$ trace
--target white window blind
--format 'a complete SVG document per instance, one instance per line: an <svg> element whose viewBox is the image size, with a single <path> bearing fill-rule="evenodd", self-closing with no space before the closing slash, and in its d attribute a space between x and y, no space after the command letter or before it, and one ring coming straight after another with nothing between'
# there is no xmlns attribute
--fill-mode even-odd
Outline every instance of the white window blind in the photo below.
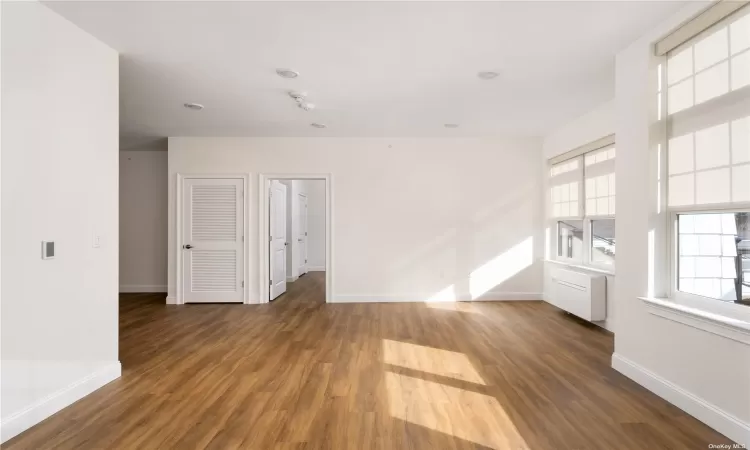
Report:
<svg viewBox="0 0 750 450"><path fill-rule="evenodd" d="M708 205L736 206L750 204L750 8L745 7L668 53L666 77L662 81L666 90L666 109L668 124L668 206L684 210L706 209Z"/></svg>
<svg viewBox="0 0 750 450"><path fill-rule="evenodd" d="M557 218L572 218L581 217L581 198L583 171L582 157L576 157L569 160L553 165L550 169L550 180L551 212L552 217Z"/></svg>
<svg viewBox="0 0 750 450"><path fill-rule="evenodd" d="M585 181L585 216L610 216L615 214L615 157L616 149L611 146L588 153L584 156L585 166L584 165Z"/></svg>

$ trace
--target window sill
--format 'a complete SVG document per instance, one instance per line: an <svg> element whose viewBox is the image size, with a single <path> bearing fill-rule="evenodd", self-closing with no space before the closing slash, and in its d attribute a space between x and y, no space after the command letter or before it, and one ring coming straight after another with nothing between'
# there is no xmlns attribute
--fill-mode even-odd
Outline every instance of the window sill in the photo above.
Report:
<svg viewBox="0 0 750 450"><path fill-rule="evenodd" d="M573 269L591 272L594 273L607 275L611 276L615 276L615 272L612 270L603 269L595 267L578 264L571 263L563 261L556 260L550 259L545 259L545 262L563 266Z"/></svg>
<svg viewBox="0 0 750 450"><path fill-rule="evenodd" d="M684 305L668 298L638 297L644 302L649 313L730 339L750 345L750 322L733 318Z"/></svg>

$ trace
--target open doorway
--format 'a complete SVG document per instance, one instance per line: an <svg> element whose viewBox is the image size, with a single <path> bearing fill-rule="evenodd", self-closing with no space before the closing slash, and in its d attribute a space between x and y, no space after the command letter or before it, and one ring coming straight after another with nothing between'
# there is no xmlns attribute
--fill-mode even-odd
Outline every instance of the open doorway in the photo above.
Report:
<svg viewBox="0 0 750 450"><path fill-rule="evenodd" d="M281 301L302 296L309 302L330 302L330 266L330 178L326 176L305 175L261 176L262 197L261 204L261 228L263 236L260 254L261 262L261 298L264 302Z"/></svg>

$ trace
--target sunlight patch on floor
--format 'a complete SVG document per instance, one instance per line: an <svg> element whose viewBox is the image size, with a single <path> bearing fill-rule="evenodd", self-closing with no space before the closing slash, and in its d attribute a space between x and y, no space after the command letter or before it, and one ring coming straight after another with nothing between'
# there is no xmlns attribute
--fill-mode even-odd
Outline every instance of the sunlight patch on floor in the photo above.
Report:
<svg viewBox="0 0 750 450"><path fill-rule="evenodd" d="M457 300L455 289L455 285L449 285L426 300L426 303L437 303L456 302Z"/></svg>
<svg viewBox="0 0 750 450"><path fill-rule="evenodd" d="M450 378L484 385L485 383L465 354L407 343L385 339L383 339L383 361L388 364Z"/></svg>
<svg viewBox="0 0 750 450"><path fill-rule="evenodd" d="M528 267L533 263L533 237L527 238L491 260L475 270L470 274L469 281L470 292L472 299L476 299Z"/></svg>
<svg viewBox="0 0 750 450"><path fill-rule="evenodd" d="M484 446L494 449L529 448L510 418L495 398L490 396L408 376L386 372L385 379L391 416L398 419Z"/></svg>

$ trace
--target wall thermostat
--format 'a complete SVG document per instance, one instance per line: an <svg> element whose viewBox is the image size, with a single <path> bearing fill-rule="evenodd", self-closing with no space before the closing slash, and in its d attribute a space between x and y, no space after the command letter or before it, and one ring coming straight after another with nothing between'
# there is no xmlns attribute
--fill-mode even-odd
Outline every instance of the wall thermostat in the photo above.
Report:
<svg viewBox="0 0 750 450"><path fill-rule="evenodd" d="M55 242L53 241L42 241L42 259L54 259L55 255Z"/></svg>

